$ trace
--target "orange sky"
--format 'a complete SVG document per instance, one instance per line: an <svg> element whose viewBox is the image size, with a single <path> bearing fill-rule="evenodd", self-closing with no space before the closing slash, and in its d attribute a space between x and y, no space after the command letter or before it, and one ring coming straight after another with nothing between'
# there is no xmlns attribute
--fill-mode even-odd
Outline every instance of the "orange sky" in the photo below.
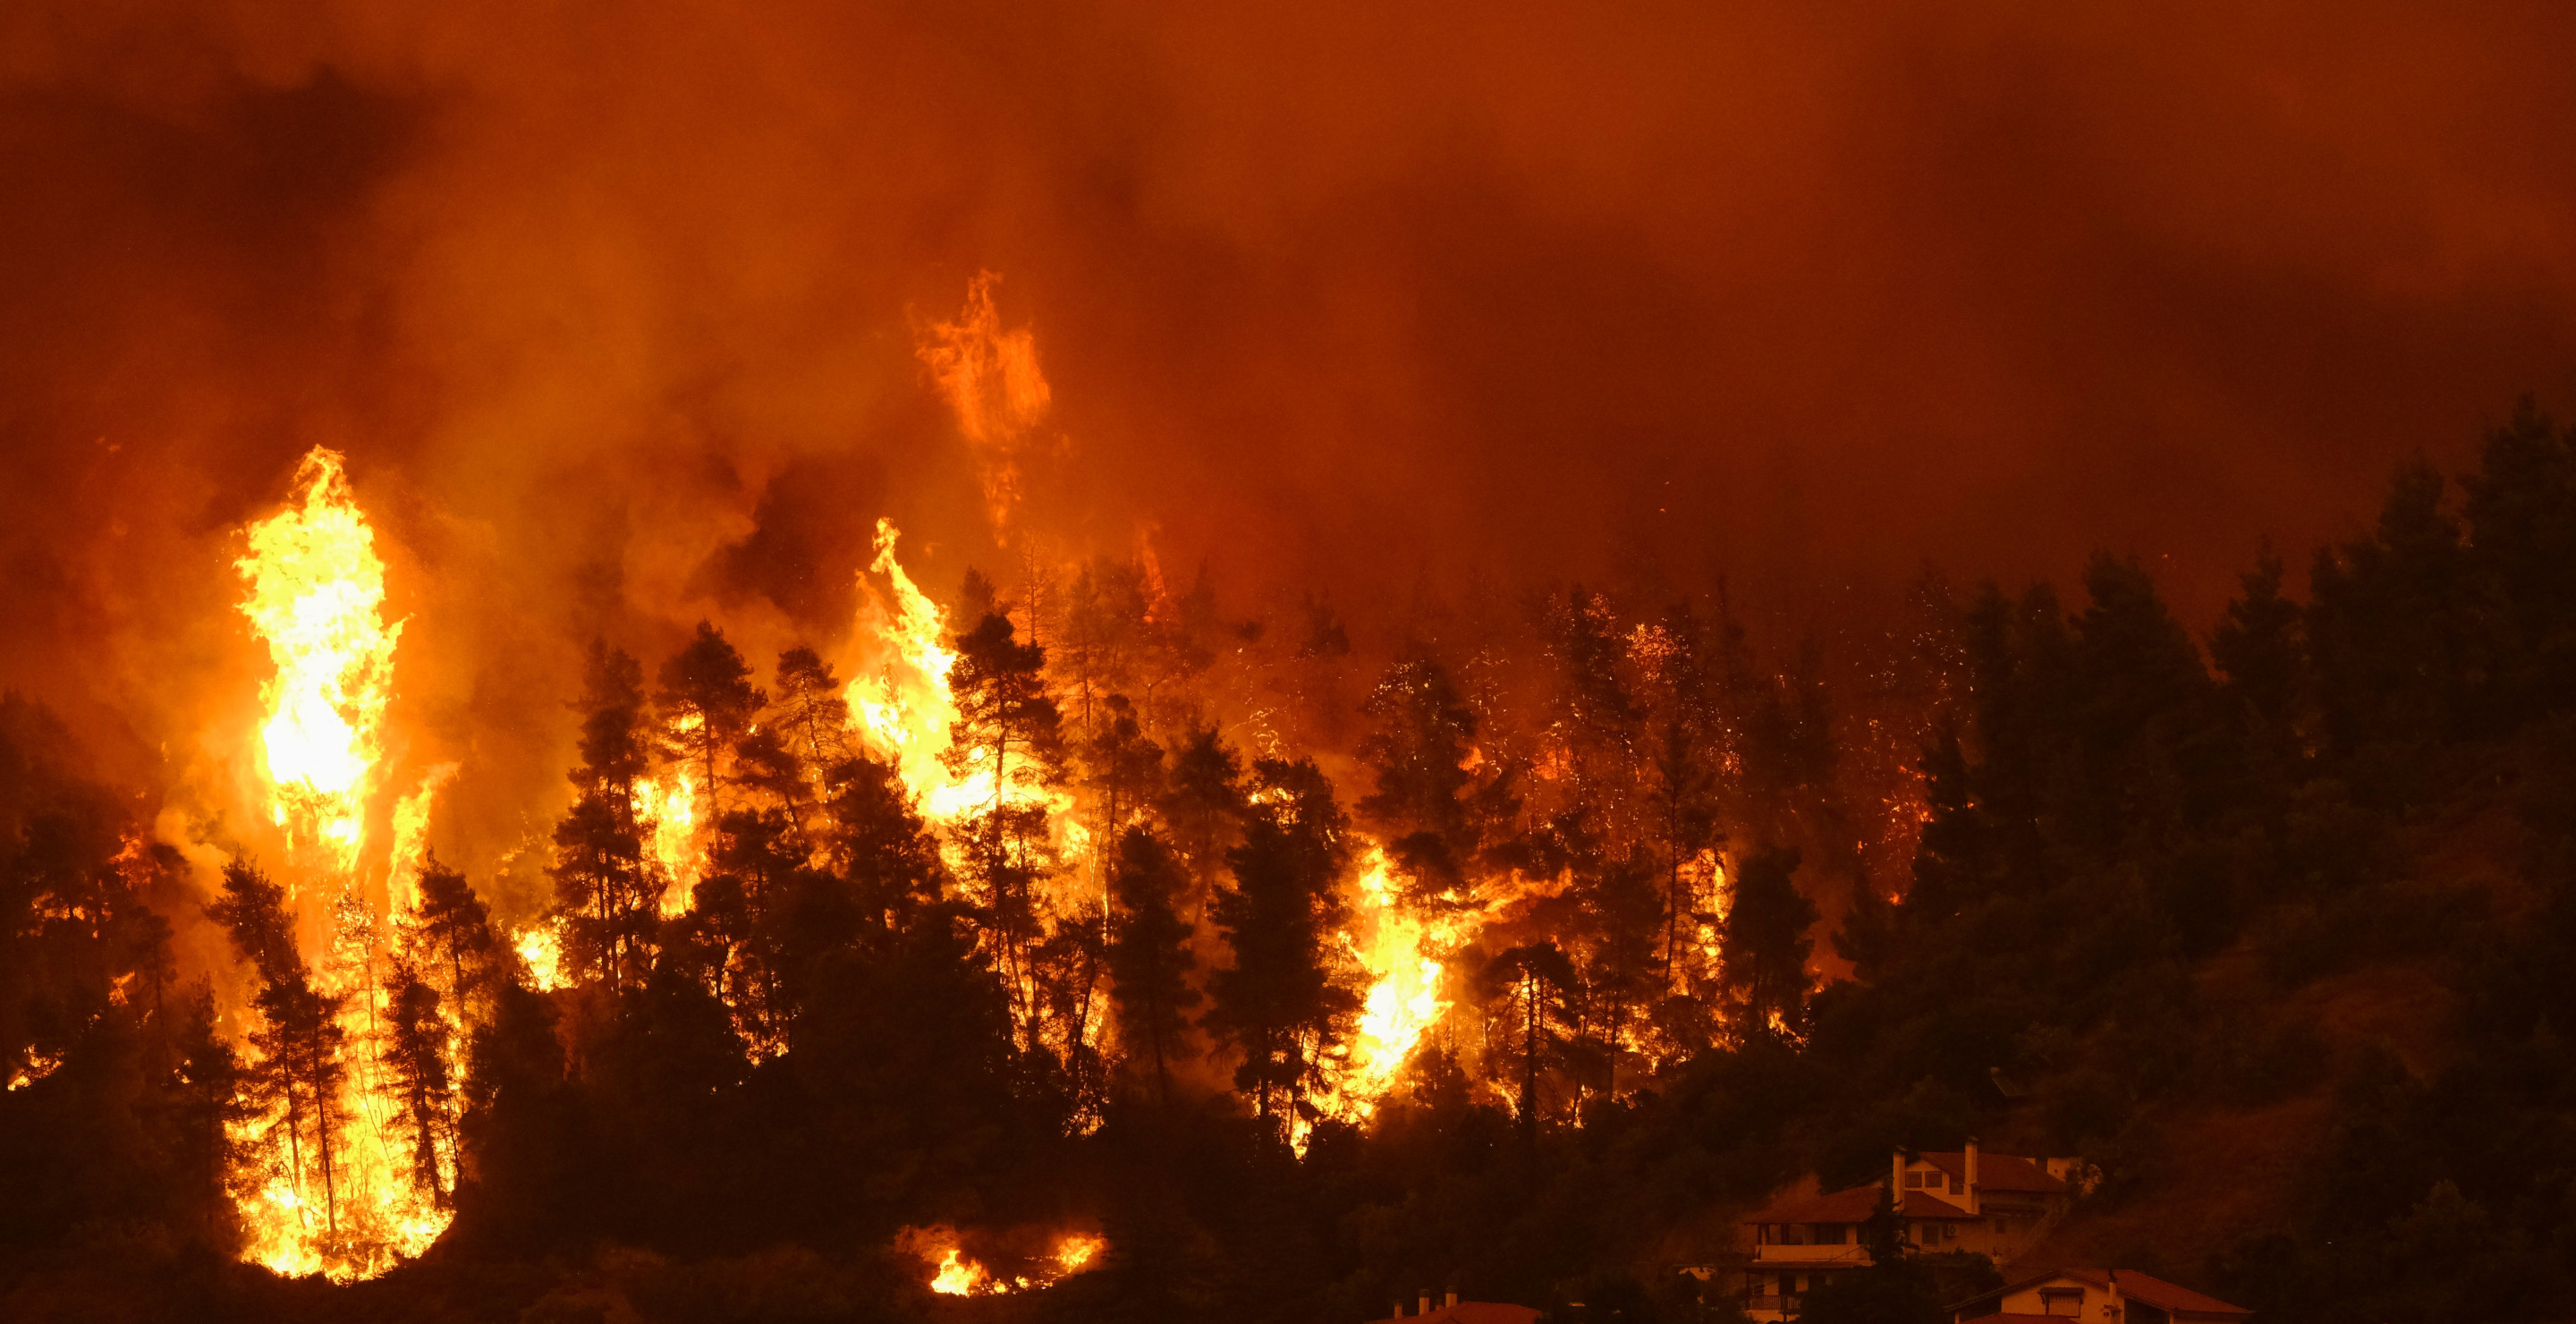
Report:
<svg viewBox="0 0 2576 1324"><path fill-rule="evenodd" d="M0 506L0 682L129 708L144 739L243 664L222 554L226 533L277 500L306 446L338 445L394 547L396 593L450 726L554 720L568 650L598 629L652 643L710 610L790 633L838 629L876 515L904 524L937 587L994 551L972 462L913 349L988 268L1005 325L1033 328L1054 401L1026 468L1028 536L1120 551L1150 522L1169 565L1209 558L1228 583L1326 583L1346 602L1467 576L1595 575L1645 557L1795 607L1818 585L1892 582L1934 557L1953 578L2069 576L2094 545L2149 557L2193 619L2205 619L2266 535L2297 556L2366 516L2391 462L2418 449L2455 464L2522 391L2574 410L2576 13L2561 6L2104 7L1013 3L699 5L481 0L432 5L21 0L0 17L0 431L15 473Z"/></svg>

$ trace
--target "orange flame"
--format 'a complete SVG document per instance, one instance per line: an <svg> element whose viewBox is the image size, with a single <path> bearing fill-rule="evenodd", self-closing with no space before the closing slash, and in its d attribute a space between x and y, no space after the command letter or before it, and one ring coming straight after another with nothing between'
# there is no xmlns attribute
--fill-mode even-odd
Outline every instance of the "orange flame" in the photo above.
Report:
<svg viewBox="0 0 2576 1324"><path fill-rule="evenodd" d="M894 555L899 532L889 519L879 518L870 573L886 576L892 600L865 575L860 576L861 608L857 634L864 650L845 691L853 727L879 755L891 761L927 819L949 823L981 803L978 789L953 776L938 757L948 746L956 711L948 684L957 656L947 646L947 623L942 610L917 586Z"/></svg>
<svg viewBox="0 0 2576 1324"><path fill-rule="evenodd" d="M288 508L245 529L246 553L234 565L249 587L241 608L267 647L277 672L263 687L262 752L271 816L286 834L290 861L339 878L326 948L314 963L322 991L346 1000L339 1020L349 1046L333 1142L330 1209L315 1208L322 1183L295 1151L270 1154L237 1205L245 1229L244 1257L286 1275L322 1273L341 1281L374 1276L428 1249L452 1217L409 1179L377 1056L384 934L381 914L356 888L368 797L375 788L400 623L383 622L384 567L337 453L317 447L300 464ZM405 895L423 853L433 796L455 768L433 767L393 814L394 840L386 858L396 899ZM233 1124L234 1137L250 1153L280 1124L281 1102L269 1114ZM452 1183L454 1156L451 1141L436 1154Z"/></svg>
<svg viewBox="0 0 2576 1324"><path fill-rule="evenodd" d="M417 873L428 855L427 834L434 797L456 776L460 766L450 761L427 769L414 792L398 802L393 815L394 840L387 877L390 907L397 914L409 911L418 901Z"/></svg>
<svg viewBox="0 0 2576 1324"><path fill-rule="evenodd" d="M689 766L675 763L658 774L649 774L637 780L633 800L636 817L651 826L645 845L646 853L669 883L662 896L661 911L667 918L686 913L701 871L702 857L698 849L697 788Z"/></svg>
<svg viewBox="0 0 2576 1324"><path fill-rule="evenodd" d="M1027 328L1004 332L990 293L1000 276L985 270L970 280L966 303L957 320L931 326L917 352L958 421L959 428L974 453L997 536L1005 529L1021 494L1018 452L1022 437L1042 419L1051 402L1051 391L1039 368L1033 332Z"/></svg>
<svg viewBox="0 0 2576 1324"><path fill-rule="evenodd" d="M1107 1244L1106 1238L1090 1232L1068 1231L1055 1234L1052 1247L1045 1259L1033 1263L1029 1272L1002 1278L963 1252L957 1230L944 1225L903 1229L896 1239L896 1248L918 1256L933 1269L928 1285L933 1292L955 1296L988 1295L1043 1289L1092 1266Z"/></svg>
<svg viewBox="0 0 2576 1324"><path fill-rule="evenodd" d="M380 729L390 691L392 654L403 625L381 622L384 565L375 552L373 534L355 503L338 453L317 447L300 463L294 504L247 529L248 553L234 564L250 587L241 607L267 645L277 673L262 689L271 714L262 732L273 819L288 833L290 852L320 846L342 872L354 866L364 833L364 800L380 749Z"/></svg>

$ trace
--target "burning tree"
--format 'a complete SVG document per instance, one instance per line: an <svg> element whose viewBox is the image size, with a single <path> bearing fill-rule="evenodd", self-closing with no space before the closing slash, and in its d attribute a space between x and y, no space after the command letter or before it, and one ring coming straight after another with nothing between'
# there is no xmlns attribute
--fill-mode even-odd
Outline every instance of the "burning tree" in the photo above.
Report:
<svg viewBox="0 0 2576 1324"><path fill-rule="evenodd" d="M224 868L222 897L207 905L208 916L227 929L237 955L252 965L261 986L254 1003L263 1023L250 1039L259 1056L245 1077L249 1096L267 1114L259 1132L273 1174L264 1198L303 1213L318 1192L328 1244L340 1240L340 1158L334 1153L345 1119L342 1095L348 1072L342 1054L346 1037L337 1019L347 999L321 993L313 987L313 971L298 950L283 888L245 860Z"/></svg>
<svg viewBox="0 0 2576 1324"><path fill-rule="evenodd" d="M1211 974L1209 1028L1229 1041L1243 1059L1235 1072L1236 1084L1254 1098L1257 1113L1287 1137L1312 1120L1304 1103L1345 1041L1363 1002L1331 940L1348 913L1337 889L1348 860L1347 823L1328 780L1311 762L1264 759L1255 764L1244 840L1227 855L1236 884L1216 899L1215 920L1234 956L1232 967Z"/></svg>

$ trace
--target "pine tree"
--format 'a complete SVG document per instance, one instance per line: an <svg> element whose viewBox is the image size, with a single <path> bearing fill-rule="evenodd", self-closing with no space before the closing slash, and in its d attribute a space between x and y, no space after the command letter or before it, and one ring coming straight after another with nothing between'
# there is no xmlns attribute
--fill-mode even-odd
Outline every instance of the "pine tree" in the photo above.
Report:
<svg viewBox="0 0 2576 1324"><path fill-rule="evenodd" d="M555 856L549 872L555 883L554 913L566 921L565 955L576 969L619 990L640 986L648 970L664 881L645 865L643 842L649 825L639 819L635 808L636 784L648 766L640 667L632 658L594 641L586 666L580 751L584 762L569 775L576 788L576 803L554 830Z"/></svg>
<svg viewBox="0 0 2576 1324"><path fill-rule="evenodd" d="M1007 615L986 614L973 629L955 637L957 659L948 679L957 716L951 727L951 744L941 757L954 776L988 779L992 799L958 826L968 878L980 890L982 915L1010 984L1024 1041L1034 1045L1041 1011L1032 951L1044 935L1035 891L1040 880L1052 868L1045 806L1028 798L1039 788L1060 784L1066 773L1060 711L1043 686L1044 651L1036 645L1018 643Z"/></svg>
<svg viewBox="0 0 2576 1324"><path fill-rule="evenodd" d="M220 1245L233 1211L225 1190L241 1155L233 1130L251 1115L245 1096L245 1073L234 1047L217 1032L214 994L210 980L201 976L186 998L174 1038L174 1169L188 1181L175 1202L196 1212L192 1221L199 1236Z"/></svg>
<svg viewBox="0 0 2576 1324"><path fill-rule="evenodd" d="M1493 1037L1516 1061L1510 1065L1518 1077L1518 1115L1526 1137L1535 1142L1542 1103L1539 1090L1542 1074L1560 1062L1570 1042L1565 1032L1576 1019L1572 1003L1579 986L1571 960L1553 942L1545 942L1514 947L1497 955L1481 970L1478 981L1498 1032Z"/></svg>
<svg viewBox="0 0 2576 1324"><path fill-rule="evenodd" d="M859 755L835 764L826 774L829 826L821 843L829 868L851 886L861 907L883 928L902 929L917 908L940 901L945 877L937 843L920 818L894 766Z"/></svg>
<svg viewBox="0 0 2576 1324"><path fill-rule="evenodd" d="M701 621L690 644L664 663L657 676L664 741L674 756L696 767L710 822L721 822L724 810L724 789L733 753L768 700L765 693L751 684L749 665L711 622Z"/></svg>
<svg viewBox="0 0 2576 1324"><path fill-rule="evenodd" d="M1772 1032L1796 1039L1804 1034L1808 976L1806 966L1813 945L1808 933L1819 917L1816 907L1797 890L1793 879L1801 856L1795 847L1763 847L1750 852L1738 865L1732 904L1723 931L1720 951L1728 984L1739 992L1742 1015L1739 1031L1745 1038Z"/></svg>
<svg viewBox="0 0 2576 1324"><path fill-rule="evenodd" d="M247 861L237 860L224 867L222 896L206 905L208 916L226 929L239 956L253 965L262 986L254 1001L263 1023L250 1039L261 1055L248 1074L252 1098L278 1107L281 1115L266 1137L272 1146L283 1148L286 1167L299 1187L306 1181L308 1144L313 1175L319 1180L328 1228L337 1235L338 1140L343 1126L340 1098L346 1070L342 1057L344 1033L337 1020L345 999L323 994L312 988L312 972L298 950L283 888Z"/></svg>
<svg viewBox="0 0 2576 1324"><path fill-rule="evenodd" d="M1195 731L1177 756L1160 809L1191 880L1188 913L1194 926L1203 922L1228 850L1233 843L1246 808L1241 786L1242 770L1238 756L1213 727Z"/></svg>
<svg viewBox="0 0 2576 1324"><path fill-rule="evenodd" d="M423 969L433 977L445 975L442 1004L461 1019L470 1000L482 996L491 977L500 946L490 922L488 909L461 873L440 864L434 851L426 855L417 876L418 899L410 920L411 939Z"/></svg>
<svg viewBox="0 0 2576 1324"><path fill-rule="evenodd" d="M1388 834L1388 853L1408 877L1408 891L1418 902L1460 904L1468 866L1481 844L1467 795L1475 777L1468 769L1478 723L1447 671L1425 646L1415 642L1404 649L1360 708L1375 723L1358 744L1356 755L1375 771L1375 791L1358 802L1358 811Z"/></svg>
<svg viewBox="0 0 2576 1324"><path fill-rule="evenodd" d="M776 667L774 724L783 735L788 749L808 768L827 769L859 753L849 729L850 713L843 684L812 649L800 646L781 653Z"/></svg>
<svg viewBox="0 0 2576 1324"><path fill-rule="evenodd" d="M1336 888L1347 860L1346 823L1328 782L1310 761L1262 760L1255 765L1252 801L1243 841L1228 854L1236 885L1216 902L1216 925L1234 953L1233 965L1211 975L1207 1027L1233 1044L1243 1058L1235 1077L1238 1088L1255 1097L1257 1115L1277 1126L1305 1110L1304 1098L1324 1063L1346 1041L1360 1007L1360 994L1328 942L1346 919Z"/></svg>
<svg viewBox="0 0 2576 1324"><path fill-rule="evenodd" d="M442 1146L453 1151L454 1087L448 1068L448 1052L454 1031L442 1011L440 995L408 961L397 959L386 980L387 1041L383 1059L390 1089L398 1105L396 1122L412 1139L412 1183L444 1208L451 1193L443 1181L440 1158Z"/></svg>
<svg viewBox="0 0 2576 1324"><path fill-rule="evenodd" d="M1120 1037L1130 1064L1149 1064L1157 1101L1169 1105L1172 1065L1185 1054L1189 1013L1201 1002L1201 995L1188 983L1194 961L1189 948L1192 929L1174 912L1174 900L1186 878L1168 847L1141 826L1122 833L1110 876L1118 918L1109 957Z"/></svg>

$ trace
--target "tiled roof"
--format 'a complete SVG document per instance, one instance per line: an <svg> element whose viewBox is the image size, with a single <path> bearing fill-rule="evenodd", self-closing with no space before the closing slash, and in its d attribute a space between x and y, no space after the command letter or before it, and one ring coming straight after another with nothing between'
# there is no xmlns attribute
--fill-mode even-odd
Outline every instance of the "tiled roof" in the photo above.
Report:
<svg viewBox="0 0 2576 1324"><path fill-rule="evenodd" d="M2023 1192L2046 1194L2065 1194L2069 1189L2064 1181L2049 1175L2041 1164L2029 1158L2004 1154L1981 1152L1979 1156L1978 1184L1982 1193ZM1927 1152L1919 1155L1921 1159L1964 1183L1966 1175L1965 1152Z"/></svg>
<svg viewBox="0 0 2576 1324"><path fill-rule="evenodd" d="M1868 1184L1801 1200L1785 1201L1747 1214L1741 1221L1748 1224L1769 1223L1828 1223L1856 1224L1867 1220L1875 1211L1883 1195L1883 1184ZM1906 1219L1967 1220L1973 1217L1964 1209L1919 1190L1905 1190L1899 1212Z"/></svg>
<svg viewBox="0 0 2576 1324"><path fill-rule="evenodd" d="M2236 1306L2134 1270L2117 1270L2121 1295L2172 1313L2244 1317L2252 1313L2248 1308ZM2099 1269L2069 1268L2027 1277L1949 1308L1954 1312L2056 1280L2072 1279L2096 1290L2108 1290L2111 1274Z"/></svg>

